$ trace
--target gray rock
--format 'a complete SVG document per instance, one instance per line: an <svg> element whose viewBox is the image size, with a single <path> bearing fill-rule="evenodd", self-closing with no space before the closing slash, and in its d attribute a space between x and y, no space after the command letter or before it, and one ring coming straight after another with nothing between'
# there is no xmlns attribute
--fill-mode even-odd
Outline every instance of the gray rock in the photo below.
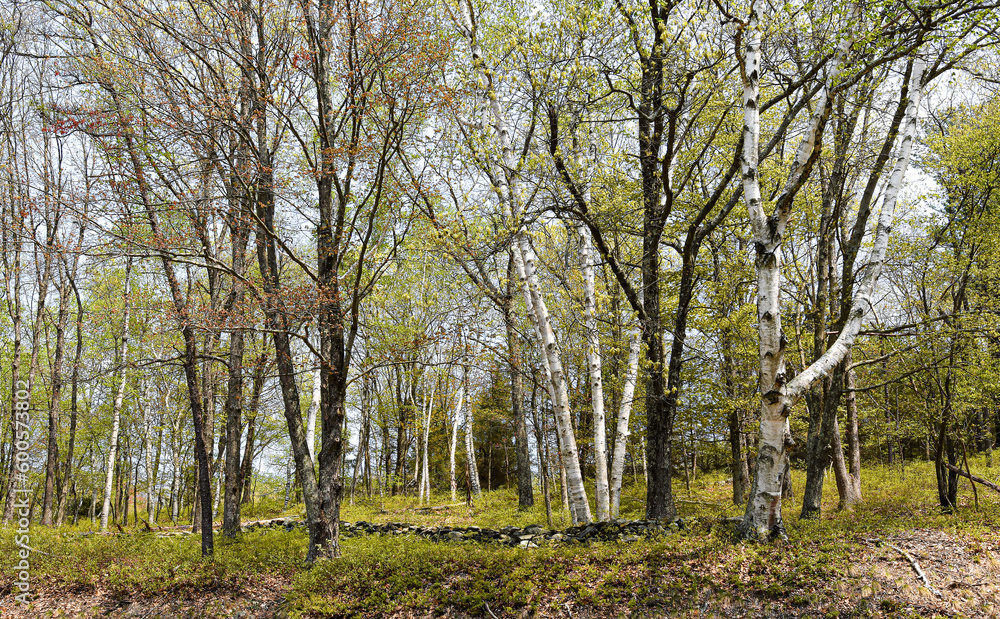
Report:
<svg viewBox="0 0 1000 619"><path fill-rule="evenodd" d="M597 527L593 526L588 526L581 531L580 531L577 537L583 540L587 540L598 535L599 531Z"/></svg>

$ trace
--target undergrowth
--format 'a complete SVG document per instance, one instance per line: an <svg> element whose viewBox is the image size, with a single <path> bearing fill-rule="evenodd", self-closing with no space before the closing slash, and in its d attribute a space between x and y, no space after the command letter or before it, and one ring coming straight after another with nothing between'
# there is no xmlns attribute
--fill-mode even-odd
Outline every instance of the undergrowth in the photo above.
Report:
<svg viewBox="0 0 1000 619"><path fill-rule="evenodd" d="M342 559L304 565L308 539L304 531L276 529L245 533L233 541L216 536L215 557L202 560L198 536L160 537L134 530L125 535L92 534L89 519L73 527L31 529L31 573L37 589L105 592L115 598L169 596L215 590L238 591L265 576L283 581L286 613L292 617L328 617L379 616L406 611L421 613L446 608L477 616L557 613L568 604L608 616L659 610L682 614L748 597L783 608L822 608L823 601L836 596L854 557L875 540L907 529L939 529L969 540L971 547L996 548L1000 537L1000 495L980 486L978 510L967 481L963 480L955 513L945 514L937 507L932 464L914 461L903 468L869 467L863 470L864 502L852 511L839 511L832 476L825 485L823 515L818 520L798 521L804 473L793 470L794 498L783 502L783 513L790 540L780 544L746 544L735 541L729 518L741 515L743 507L732 504L730 483L723 473L700 475L687 488L682 481L673 485L679 513L686 522L681 532L658 540L523 549L472 543L438 543L407 536L367 536L342 540ZM476 497L471 507L444 494L435 494L429 504L445 509L426 511L412 497L356 498L354 504L344 501L343 520L500 528L506 524L547 526L541 495L532 510L518 512L515 490L501 489ZM9 527L0 538L0 593L9 597L17 551ZM627 487L622 500L622 518L642 518L645 488L638 484ZM991 480L1000 478L1000 467L980 457L970 463L974 473ZM560 529L570 524L557 494L553 498L553 526ZM875 605L875 611L893 616L894 610ZM285 515L299 515L301 506L294 506ZM892 599L879 604L895 608Z"/></svg>

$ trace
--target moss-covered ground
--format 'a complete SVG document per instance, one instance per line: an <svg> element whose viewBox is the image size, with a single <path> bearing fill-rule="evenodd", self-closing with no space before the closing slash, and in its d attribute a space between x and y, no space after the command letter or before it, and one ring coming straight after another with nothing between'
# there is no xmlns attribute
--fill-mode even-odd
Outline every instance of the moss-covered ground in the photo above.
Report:
<svg viewBox="0 0 1000 619"><path fill-rule="evenodd" d="M29 607L14 602L12 585L17 557L11 528L0 536L0 613L6 617L421 617L425 616L486 617L865 617L1000 616L1000 494L980 486L977 510L970 485L963 481L958 511L945 515L937 508L931 465L919 462L893 468L866 468L863 473L864 503L851 512L838 511L834 480L827 482L823 518L812 521L798 521L803 473L794 471L795 498L784 503L788 542L754 545L735 541L727 519L742 512L730 502L730 484L722 473L699 476L687 490L683 481L674 482L679 511L688 524L679 533L629 544L610 543L523 549L472 543L439 543L407 536L370 536L344 539L342 559L304 565L306 533L276 529L245 533L233 542L217 538L214 559L200 558L198 536L161 537L137 530L115 535L90 534L91 522L53 530L32 526L31 584L34 601ZM430 504L450 507L422 512L413 498L360 499L344 507L343 520L462 526L547 525L541 499L532 511L518 512L515 492L503 489L484 494L472 507L452 504L450 494L435 496ZM640 484L627 487L622 517L641 518L644 490ZM970 463L974 473L993 481L1000 477L1000 467L982 457ZM934 591L924 587L903 550L919 564ZM569 526L555 496L553 527Z"/></svg>

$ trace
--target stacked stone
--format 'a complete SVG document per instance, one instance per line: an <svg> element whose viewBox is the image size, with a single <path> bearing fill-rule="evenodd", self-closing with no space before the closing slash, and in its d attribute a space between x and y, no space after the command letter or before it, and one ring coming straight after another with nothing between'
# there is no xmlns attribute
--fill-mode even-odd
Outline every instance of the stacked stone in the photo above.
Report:
<svg viewBox="0 0 1000 619"><path fill-rule="evenodd" d="M354 523L340 521L340 534L346 538L367 535L383 535L394 536L409 535L440 542L466 542L489 543L522 548L536 548L542 545L564 545L583 544L600 541L605 542L632 543L642 538L652 538L668 535L684 528L685 524L681 518L668 522L654 520L616 520L597 522L570 527L564 530L549 530L535 524L521 528L507 525L497 530L472 526L466 527L424 526L401 523L373 523L362 521ZM303 521L287 518L276 518L245 524L243 530L252 531L264 528L284 527L287 531L306 527ZM162 535L175 535L183 533L176 532Z"/></svg>

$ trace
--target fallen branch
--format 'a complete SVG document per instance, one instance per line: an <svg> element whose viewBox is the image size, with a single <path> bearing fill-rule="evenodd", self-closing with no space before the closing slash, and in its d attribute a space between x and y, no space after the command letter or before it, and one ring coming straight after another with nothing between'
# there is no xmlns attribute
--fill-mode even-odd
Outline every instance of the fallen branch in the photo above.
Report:
<svg viewBox="0 0 1000 619"><path fill-rule="evenodd" d="M42 554L48 556L60 556L48 552L42 551L32 547L26 545L18 544L19 547L26 549L32 553Z"/></svg>
<svg viewBox="0 0 1000 619"><path fill-rule="evenodd" d="M905 550L893 544L880 540L873 540L878 543L884 544L900 553L907 559L919 578L927 589L937 597L943 597L941 593L931 585L916 559Z"/></svg>
<svg viewBox="0 0 1000 619"><path fill-rule="evenodd" d="M459 503L445 505L433 506L428 506L413 508L408 511L441 511L450 509L451 507L462 506L466 504L463 502Z"/></svg>
<svg viewBox="0 0 1000 619"><path fill-rule="evenodd" d="M974 475L948 463L943 463L947 469L959 475L967 478L976 483L978 483L995 491L1000 493L1000 486L987 480Z"/></svg>

